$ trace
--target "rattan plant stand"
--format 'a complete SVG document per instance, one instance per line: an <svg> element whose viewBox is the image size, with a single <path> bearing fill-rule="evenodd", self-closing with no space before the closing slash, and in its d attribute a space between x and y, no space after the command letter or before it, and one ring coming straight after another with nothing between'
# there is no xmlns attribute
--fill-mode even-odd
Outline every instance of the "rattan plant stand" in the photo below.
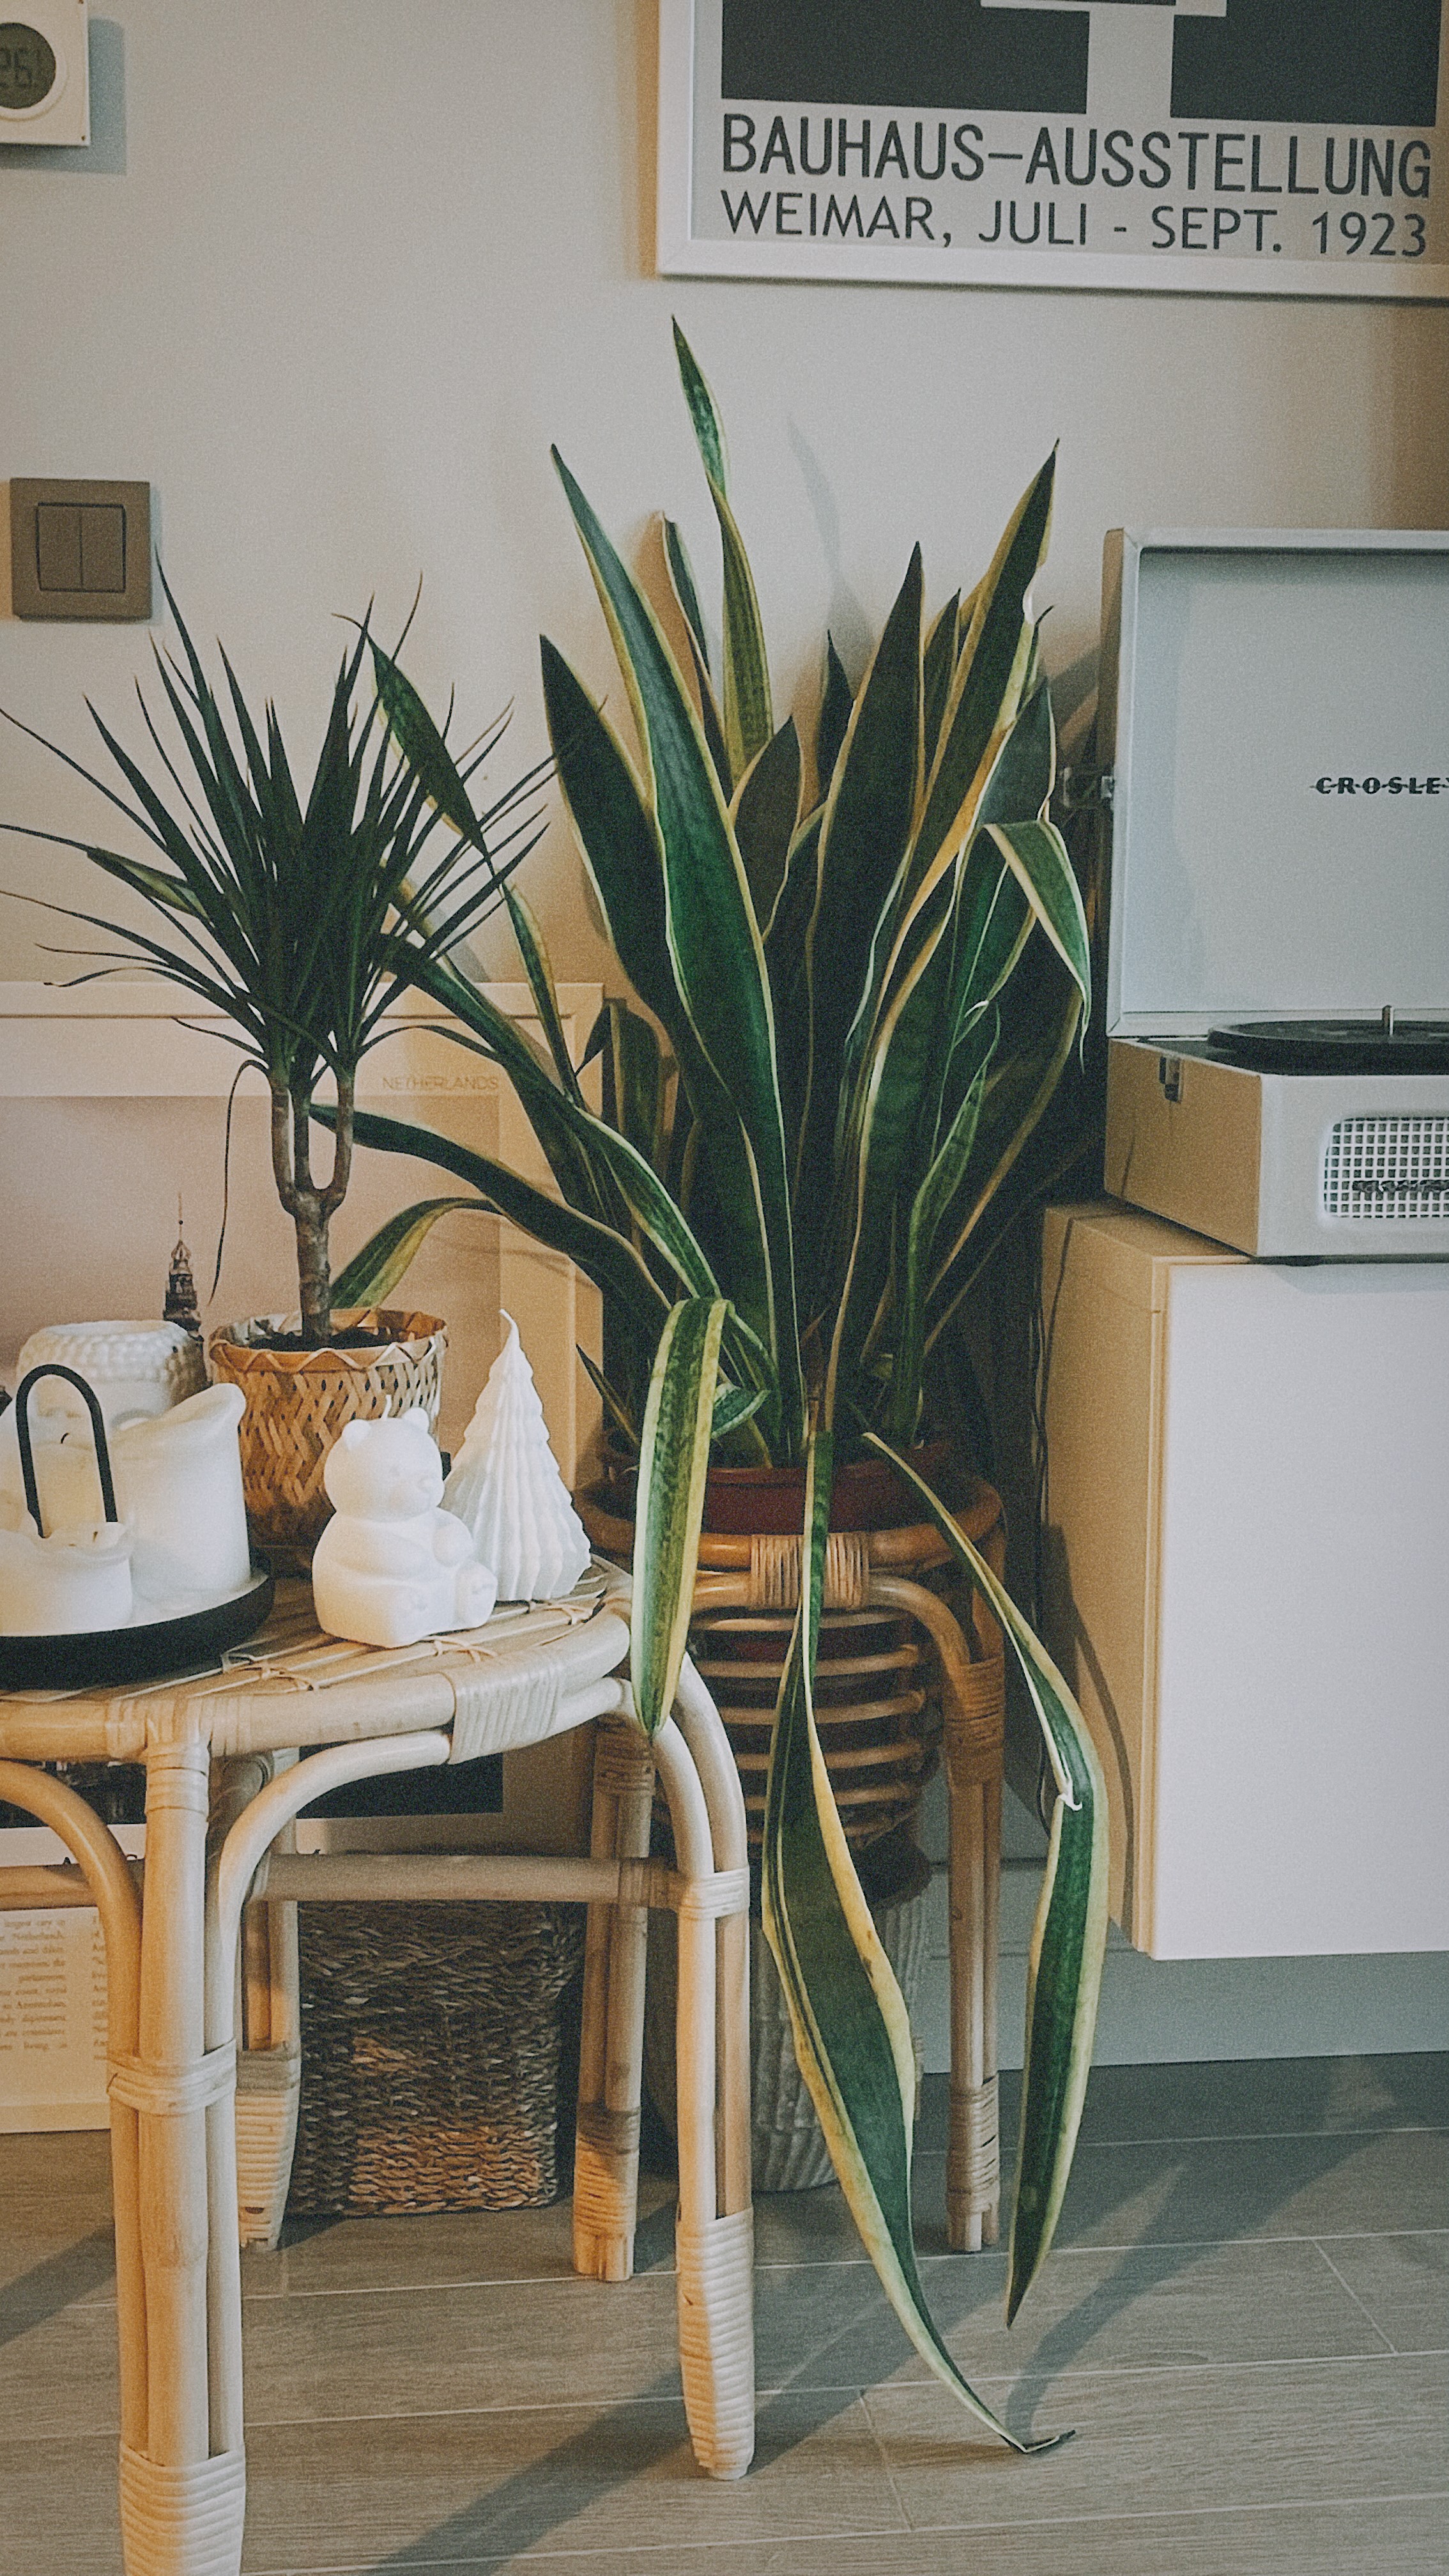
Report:
<svg viewBox="0 0 1449 2576"><path fill-rule="evenodd" d="M859 1658L863 1686L879 1695L864 1716L884 1712L878 1729L864 1729L859 1707L821 1705L818 1722L847 1832L856 1843L914 1810L928 1759L915 1719L927 1694L913 1686L925 1677L939 1694L949 1809L949 1946L951 2063L947 2173L947 2234L951 2249L975 2251L998 2242L1000 2213L997 1986L1005 1690L1003 1638L998 1624L975 1592L964 1620L927 1580L953 1561L930 1523L873 1531L832 1533L828 1541L824 1611L864 1622L867 1646L880 1642L870 1627L891 1614L925 1642ZM730 1676L749 1669L720 1651L744 1630L789 1632L799 1600L800 1538L706 1533L701 1538L692 1627L698 1662L721 1709L742 1773L753 1841L763 1809L767 1736L759 1711L730 1706ZM974 1480L955 1509L959 1524L997 1574L1004 1577L1006 1534L1001 1500L992 1488ZM576 1498L595 1548L611 1557L629 1556L634 1530L595 1494ZM836 1755L831 1743L832 1717L848 1742L871 1730L879 1740ZM854 1668L821 1660L821 1677Z"/></svg>
<svg viewBox="0 0 1449 2576"><path fill-rule="evenodd" d="M106 1940L121 2399L120 2506L126 2576L238 2576L244 2509L239 2199L252 2236L273 2235L285 2200L297 2099L296 1902L549 1899L589 1905L574 2219L576 2268L601 2279L625 2278L632 2266L637 2180L644 1940L649 1906L670 1907L679 1924L679 2205L676 2240L681 2368L689 2431L700 2467L718 2478L744 2474L754 2442L748 2036L748 1876L744 1807L729 1746L707 1691L687 1667L672 1717L649 1746L635 1727L619 1668L628 1651L627 1587L593 1578L574 1597L398 1652L375 1652L322 1637L303 1582L282 1585L269 1625L216 1674L111 1696L40 1694L0 1698L0 1795L54 1828L80 1868L0 1870L0 1904L96 1904ZM504 1751L598 1722L592 1853L586 1858L361 1853L299 1856L285 1847L298 1810L342 1782ZM102 1759L146 1766L145 1895L108 1831L76 1793L36 1765ZM656 1765L672 1813L676 1866L646 1857ZM245 2047L234 2026L237 1988L244 1988Z"/></svg>

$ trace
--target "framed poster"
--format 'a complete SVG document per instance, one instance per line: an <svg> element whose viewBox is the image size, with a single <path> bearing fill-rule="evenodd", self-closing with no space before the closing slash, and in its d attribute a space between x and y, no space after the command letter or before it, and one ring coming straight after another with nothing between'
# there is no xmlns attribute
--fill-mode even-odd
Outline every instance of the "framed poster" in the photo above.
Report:
<svg viewBox="0 0 1449 2576"><path fill-rule="evenodd" d="M662 273L1449 300L1449 101L1444 97L1446 0L889 0L660 0L659 266Z"/></svg>

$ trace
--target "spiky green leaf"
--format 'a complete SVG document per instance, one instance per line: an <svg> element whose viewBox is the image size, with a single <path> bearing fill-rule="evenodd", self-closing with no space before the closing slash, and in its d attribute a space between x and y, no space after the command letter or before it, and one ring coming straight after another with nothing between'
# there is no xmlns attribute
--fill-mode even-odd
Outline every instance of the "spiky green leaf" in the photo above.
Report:
<svg viewBox="0 0 1449 2576"><path fill-rule="evenodd" d="M731 811L737 843L745 869L757 921L768 922L781 886L799 818L802 764L798 732L791 716L758 755L740 782Z"/></svg>
<svg viewBox="0 0 1449 2576"><path fill-rule="evenodd" d="M355 1113L355 1132L359 1143L431 1164L468 1183L499 1214L507 1217L536 1241L576 1262L605 1296L617 1300L652 1349L669 1311L669 1301L661 1292L632 1242L609 1228L556 1201L490 1157L429 1130L359 1108ZM335 1125L335 1114L323 1103L314 1106L313 1119L325 1128Z"/></svg>
<svg viewBox="0 0 1449 2576"><path fill-rule="evenodd" d="M835 766L849 722L854 696L846 671L831 636L827 632L821 700L817 722L815 745L818 792L822 802L828 794Z"/></svg>
<svg viewBox="0 0 1449 2576"><path fill-rule="evenodd" d="M799 1441L804 1401L796 1329L791 1216L768 984L763 953L740 857L696 717L657 621L571 473L554 457L612 634L649 764L655 818L663 851L668 945L674 980L712 1090L691 1093L696 1117L705 1131L712 1179L725 1221L718 1238L733 1270L721 1283L771 1354L779 1379L780 1435L788 1450Z"/></svg>
<svg viewBox="0 0 1449 2576"><path fill-rule="evenodd" d="M748 558L728 498L724 438L712 394L676 321L674 335L680 375L721 536L724 584L724 727L735 783L774 734L768 666L757 596Z"/></svg>
<svg viewBox="0 0 1449 2576"><path fill-rule="evenodd" d="M653 1736L670 1712L686 1647L694 1589L725 1307L723 1301L698 1299L676 1304L665 1325L651 1376L641 1440L633 1571L633 1611L631 1621L631 1679L635 1712L647 1735Z"/></svg>
<svg viewBox="0 0 1449 2576"><path fill-rule="evenodd" d="M839 1108L846 1039L868 986L883 907L902 860L920 781L922 557L917 547L854 703L833 775L821 827L815 905L805 933L808 1071L797 1175L803 1227L808 1240L820 1228L832 1188L832 1149Z"/></svg>

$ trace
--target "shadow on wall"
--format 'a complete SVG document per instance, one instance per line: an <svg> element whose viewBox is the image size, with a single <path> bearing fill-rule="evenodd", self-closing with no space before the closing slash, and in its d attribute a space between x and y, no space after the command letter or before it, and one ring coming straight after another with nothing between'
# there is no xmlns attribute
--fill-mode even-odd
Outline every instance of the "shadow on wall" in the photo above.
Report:
<svg viewBox="0 0 1449 2576"><path fill-rule="evenodd" d="M180 1195L206 1329L243 1315L295 1306L296 1275L290 1228L276 1201L270 1174L267 1100L242 1091L235 1102L225 1256L216 1295L209 1299L222 1211L226 1102L218 1098L5 1100L0 1121L0 1203L10 1215L0 1287L0 1359L12 1362L24 1338L45 1323L96 1316L160 1313ZM413 1309L442 1314L449 1327L442 1430L444 1446L456 1446L498 1344L499 1279L497 1222L449 1216L439 1224L409 1273L400 1298ZM430 1193L435 1184L421 1167L389 1156L359 1153L335 1245L339 1267L394 1210Z"/></svg>

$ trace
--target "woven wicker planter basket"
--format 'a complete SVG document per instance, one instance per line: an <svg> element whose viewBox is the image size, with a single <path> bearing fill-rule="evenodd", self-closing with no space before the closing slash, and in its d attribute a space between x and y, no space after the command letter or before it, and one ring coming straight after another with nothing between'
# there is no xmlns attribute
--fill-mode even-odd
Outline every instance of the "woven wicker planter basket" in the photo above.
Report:
<svg viewBox="0 0 1449 2576"><path fill-rule="evenodd" d="M221 1327L210 1337L209 1356L213 1379L240 1385L247 1402L240 1430L245 1501L254 1540L280 1565L304 1568L332 1510L321 1481L325 1458L345 1425L355 1419L376 1419L420 1404L436 1434L446 1333L439 1318L403 1310L354 1310L335 1314L335 1327L375 1326L389 1337L384 1343L355 1349L279 1350L268 1346L268 1336L297 1330L297 1315L259 1317Z"/></svg>
<svg viewBox="0 0 1449 2576"><path fill-rule="evenodd" d="M941 1707L934 1661L917 1622L890 1606L869 1605L823 1612L815 1684L816 1722L842 1824L853 1848L860 1852L912 1820L940 1757ZM717 1704L735 1755L745 1797L751 1850L760 1848L774 1709L796 1617L777 1596L747 1607L695 1606L690 1628L691 1656ZM613 1504L616 1487L574 1497L592 1542L599 1552L627 1564L632 1550L633 1525ZM946 1554L933 1526L890 1527L893 1571L925 1580ZM743 1541L706 1527L699 1548L701 1591L712 1573L736 1570ZM786 1470L763 1491L788 1529L797 1500ZM750 1497L746 1488L734 1512L743 1530ZM887 1523L894 1482L883 1483Z"/></svg>
<svg viewBox="0 0 1449 2576"><path fill-rule="evenodd" d="M302 2085L289 2207L293 2212L371 2214L541 2206L557 2198L569 2161L560 2151L560 2113L569 2008L584 1953L582 1908L522 1901L485 1907L433 1903L414 1916L398 1905L334 1904L299 1908Z"/></svg>

